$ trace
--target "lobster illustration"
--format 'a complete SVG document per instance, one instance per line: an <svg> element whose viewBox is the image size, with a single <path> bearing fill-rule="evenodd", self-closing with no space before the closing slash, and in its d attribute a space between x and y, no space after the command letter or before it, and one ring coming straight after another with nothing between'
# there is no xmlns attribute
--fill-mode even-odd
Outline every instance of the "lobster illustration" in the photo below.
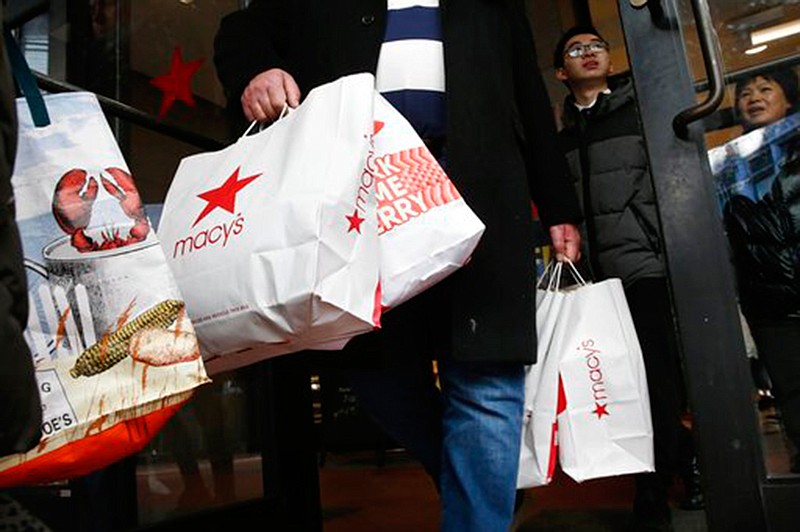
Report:
<svg viewBox="0 0 800 532"><path fill-rule="evenodd" d="M141 199L130 174L121 169L112 167L104 169L100 177L100 183L106 191L119 201L119 205L126 216L135 222L125 237L120 236L118 229L111 229L102 233L103 242L96 242L85 232L91 220L93 206L99 191L97 179L81 169L72 169L65 173L59 180L56 186L52 204L52 212L60 228L70 237L72 246L80 252L86 252L119 248L144 240L148 235L150 228Z"/></svg>

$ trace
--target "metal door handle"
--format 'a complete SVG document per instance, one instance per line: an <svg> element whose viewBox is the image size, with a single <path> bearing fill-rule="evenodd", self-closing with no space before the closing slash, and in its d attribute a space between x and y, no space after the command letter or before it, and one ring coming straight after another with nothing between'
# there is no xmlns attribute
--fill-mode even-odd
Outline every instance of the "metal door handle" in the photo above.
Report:
<svg viewBox="0 0 800 532"><path fill-rule="evenodd" d="M717 41L713 31L712 21L707 0L691 0L692 9L698 29L698 33L703 60L709 83L709 89L705 100L696 105L686 109L677 114L673 120L673 129L678 137L685 139L688 137L688 125L709 115L717 109L723 100L724 96L724 76L721 58Z"/></svg>

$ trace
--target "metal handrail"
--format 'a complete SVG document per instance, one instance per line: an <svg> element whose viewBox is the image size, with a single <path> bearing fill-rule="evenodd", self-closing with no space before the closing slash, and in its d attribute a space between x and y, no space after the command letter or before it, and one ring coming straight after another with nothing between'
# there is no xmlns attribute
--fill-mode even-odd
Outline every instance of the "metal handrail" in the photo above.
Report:
<svg viewBox="0 0 800 532"><path fill-rule="evenodd" d="M222 141L205 136L185 128L159 121L153 116L133 107L108 97L98 94L96 95L103 110L109 114L126 120L145 128L193 145L205 150L220 150L227 144ZM58 80L34 71L33 73L39 87L49 92L67 92L84 91L80 87Z"/></svg>
<svg viewBox="0 0 800 532"><path fill-rule="evenodd" d="M736 83L740 80L749 78L758 73L780 68L789 68L800 64L800 55L794 55L776 59L737 70L724 75L724 84ZM708 80L704 79L694 83L695 92L702 92L708 90L709 86Z"/></svg>
<svg viewBox="0 0 800 532"><path fill-rule="evenodd" d="M102 95L96 94L102 109L108 114L128 121L145 128L193 145L205 150L217 150L224 147L225 143L176 125L165 123L151 115L119 101ZM23 6L17 5L17 10L12 12L6 12L2 24L8 28L16 28L38 15L48 10L50 2L47 0L38 0ZM85 89L34 71L33 74L39 87L45 91L57 93L64 92L81 92Z"/></svg>
<svg viewBox="0 0 800 532"><path fill-rule="evenodd" d="M691 4L698 30L700 45L705 67L709 77L709 92L705 100L678 113L673 120L673 129L679 138L688 138L688 125L709 115L717 109L724 99L724 80L721 55L714 33L708 2L704 0L692 0Z"/></svg>

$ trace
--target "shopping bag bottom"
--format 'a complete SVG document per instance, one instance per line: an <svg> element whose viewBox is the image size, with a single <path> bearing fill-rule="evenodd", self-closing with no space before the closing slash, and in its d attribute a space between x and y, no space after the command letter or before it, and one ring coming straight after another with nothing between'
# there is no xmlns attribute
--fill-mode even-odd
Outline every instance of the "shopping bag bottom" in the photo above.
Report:
<svg viewBox="0 0 800 532"><path fill-rule="evenodd" d="M79 477L106 467L144 448L169 420L188 400L171 405L145 415L118 423L108 429L85 437L36 458L0 472L0 488L36 485Z"/></svg>

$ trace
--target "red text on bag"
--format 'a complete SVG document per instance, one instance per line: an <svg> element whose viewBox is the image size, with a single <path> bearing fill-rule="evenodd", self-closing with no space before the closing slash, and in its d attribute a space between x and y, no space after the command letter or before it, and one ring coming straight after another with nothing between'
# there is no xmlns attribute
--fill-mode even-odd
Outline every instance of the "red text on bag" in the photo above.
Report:
<svg viewBox="0 0 800 532"><path fill-rule="evenodd" d="M607 404L600 401L607 401L608 397L601 366L600 350L595 348L595 341L592 339L587 339L582 342L578 350L582 352L586 366L588 370L588 376L591 383L592 395L596 407L593 412L600 419L605 415L609 415L607 408Z"/></svg>
<svg viewBox="0 0 800 532"><path fill-rule="evenodd" d="M377 171L375 185L376 189L379 235L399 226L437 206L444 205L461 197L437 161L424 146L385 155L376 160Z"/></svg>

